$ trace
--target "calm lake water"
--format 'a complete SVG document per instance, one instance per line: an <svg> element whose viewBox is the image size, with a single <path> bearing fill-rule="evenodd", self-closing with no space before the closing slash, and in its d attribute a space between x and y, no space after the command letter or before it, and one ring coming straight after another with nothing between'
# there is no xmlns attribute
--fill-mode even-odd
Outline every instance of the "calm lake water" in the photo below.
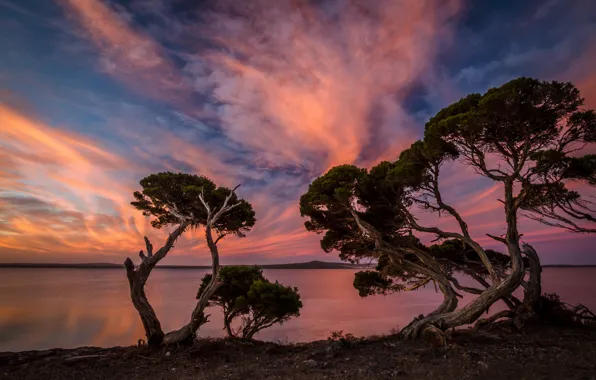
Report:
<svg viewBox="0 0 596 380"><path fill-rule="evenodd" d="M14 351L62 347L131 345L144 335L138 315L130 302L128 286L124 270L112 269L4 269L0 270L0 351ZM304 304L301 315L283 325L271 327L257 335L257 339L281 341L307 341L327 338L332 331L341 330L360 336L386 333L395 326L403 326L416 316L433 310L442 299L432 286L420 290L385 297L378 296L361 299L352 285L354 270L264 270L265 276L271 280L277 280L284 284L298 287ZM206 271L157 269L153 272L147 287L148 296L162 322L165 332L177 328L187 321L194 306L194 299L200 280ZM596 268L545 268L543 274L543 291L556 292L568 303L581 303L596 310ZM212 308L210 322L201 329L200 336L223 336L221 314L217 308ZM465 304L470 298L464 298L459 304Z"/></svg>

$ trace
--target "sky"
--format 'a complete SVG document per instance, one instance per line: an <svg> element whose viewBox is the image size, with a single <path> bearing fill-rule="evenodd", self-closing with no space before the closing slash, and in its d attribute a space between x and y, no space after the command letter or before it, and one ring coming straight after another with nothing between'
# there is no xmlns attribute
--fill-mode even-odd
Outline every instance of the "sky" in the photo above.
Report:
<svg viewBox="0 0 596 380"><path fill-rule="evenodd" d="M440 109L471 92L482 92L519 76L574 82L586 100L586 106L596 109L596 2L589 0L374 0L256 0L252 1L142 0L0 0L0 262L120 262L142 249L144 234L157 246L163 242L168 230L156 230L129 204L141 178L158 171L180 171L204 175L225 186L242 185L237 192L254 206L258 222L246 238L226 238L219 244L223 264L273 263L339 259L320 250L319 236L306 231L298 210L298 199L312 181L335 165L348 163L370 168L382 160L392 160L422 135L425 122ZM499 250L499 244L484 235L504 232L501 187L459 164L450 164L440 174L443 196L458 209L481 244ZM536 247L544 264L596 264L596 236L572 234L521 218L522 239ZM163 263L172 264L207 264L210 259L201 231L187 231ZM422 213L421 221L455 230L451 219ZM578 191L590 195L590 190L575 184Z"/></svg>

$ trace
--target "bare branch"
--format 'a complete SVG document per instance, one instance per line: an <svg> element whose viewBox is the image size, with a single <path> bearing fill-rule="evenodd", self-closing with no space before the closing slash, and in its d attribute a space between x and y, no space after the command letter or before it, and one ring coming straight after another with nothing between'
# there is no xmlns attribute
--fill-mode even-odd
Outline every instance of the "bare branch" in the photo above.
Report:
<svg viewBox="0 0 596 380"><path fill-rule="evenodd" d="M144 236L144 240L146 245L147 255L148 257L152 257L153 255L153 247L149 240L146 236Z"/></svg>
<svg viewBox="0 0 596 380"><path fill-rule="evenodd" d="M457 289L473 294L480 294L484 291L483 290L476 288L469 287L463 286L460 284L456 278L450 276L448 279L451 283L452 282L456 289Z"/></svg>
<svg viewBox="0 0 596 380"><path fill-rule="evenodd" d="M433 233L440 237L447 238L454 238L464 242L471 246L478 255L495 283L499 281L493 266L487 256L486 253L482 247L472 239L461 234L453 232L447 232L440 229L436 227L424 227L419 225L413 215L406 213L407 217L412 228L418 231L423 232Z"/></svg>
<svg viewBox="0 0 596 380"><path fill-rule="evenodd" d="M541 223L548 226L560 228L565 229L572 232L581 233L596 233L596 229L590 228L582 227L578 225L574 222L569 219L557 214L541 214L545 217L528 214L524 214L523 216ZM560 222L555 222L556 219Z"/></svg>
<svg viewBox="0 0 596 380"><path fill-rule="evenodd" d="M168 204L169 212L173 215L181 222L187 221L189 218L181 213L174 204Z"/></svg>
<svg viewBox="0 0 596 380"><path fill-rule="evenodd" d="M211 210L208 204L205 200L204 197L204 193L202 189L201 192L198 197L200 197L199 198L206 210L208 215L208 219L210 218L211 214Z"/></svg>
<svg viewBox="0 0 596 380"><path fill-rule="evenodd" d="M487 233L486 235L491 238L504 244L508 244L507 243L505 238L495 236Z"/></svg>
<svg viewBox="0 0 596 380"><path fill-rule="evenodd" d="M214 243L216 244L222 239L226 236L230 234L228 233L222 233L222 234L218 236Z"/></svg>
<svg viewBox="0 0 596 380"><path fill-rule="evenodd" d="M223 206L219 210L208 223L214 224L221 216L230 211L234 208L240 205L240 203L238 203L228 206L228 203L235 193L235 191L239 186L240 188L240 184L230 191L230 194L225 198Z"/></svg>
<svg viewBox="0 0 596 380"><path fill-rule="evenodd" d="M445 203L442 198L439 186L438 178L439 172L439 168L436 164L433 172L432 183L432 187L433 193L439 207L440 208L446 211L454 217L457 221L463 234L466 238L470 239L470 237L467 224L456 210L451 206Z"/></svg>

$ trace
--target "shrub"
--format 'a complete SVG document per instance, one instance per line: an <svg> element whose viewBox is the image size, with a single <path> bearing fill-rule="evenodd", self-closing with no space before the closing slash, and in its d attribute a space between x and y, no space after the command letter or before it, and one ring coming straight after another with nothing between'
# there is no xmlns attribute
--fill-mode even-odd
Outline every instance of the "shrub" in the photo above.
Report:
<svg viewBox="0 0 596 380"><path fill-rule="evenodd" d="M226 266L221 269L220 274L221 285L211 298L211 304L221 306L224 314L224 327L230 337L244 339L252 339L257 332L278 323L283 323L293 317L298 316L302 303L297 288L287 287L277 282L273 283L266 279L258 267L240 266ZM212 276L207 274L203 279L198 294L199 298ZM240 327L234 330L231 323L238 318L242 321Z"/></svg>

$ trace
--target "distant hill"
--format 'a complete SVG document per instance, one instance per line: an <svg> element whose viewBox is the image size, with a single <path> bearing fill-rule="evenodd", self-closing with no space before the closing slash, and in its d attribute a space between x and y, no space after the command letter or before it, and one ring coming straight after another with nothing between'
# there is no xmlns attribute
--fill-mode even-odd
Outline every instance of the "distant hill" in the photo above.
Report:
<svg viewBox="0 0 596 380"><path fill-rule="evenodd" d="M366 268L370 266L363 264L352 264L333 262L313 261L308 262L300 263L279 264L259 265L258 266L264 269L349 269Z"/></svg>
<svg viewBox="0 0 596 380"><path fill-rule="evenodd" d="M0 268L57 268L90 269L106 269L123 268L123 264L103 263L79 263L75 264L55 263L0 263ZM311 261L309 262L297 263L256 265L261 268L266 269L350 269L367 268L369 265L348 264L344 263L317 261ZM193 266L171 265L158 265L155 269L209 269L211 266Z"/></svg>

